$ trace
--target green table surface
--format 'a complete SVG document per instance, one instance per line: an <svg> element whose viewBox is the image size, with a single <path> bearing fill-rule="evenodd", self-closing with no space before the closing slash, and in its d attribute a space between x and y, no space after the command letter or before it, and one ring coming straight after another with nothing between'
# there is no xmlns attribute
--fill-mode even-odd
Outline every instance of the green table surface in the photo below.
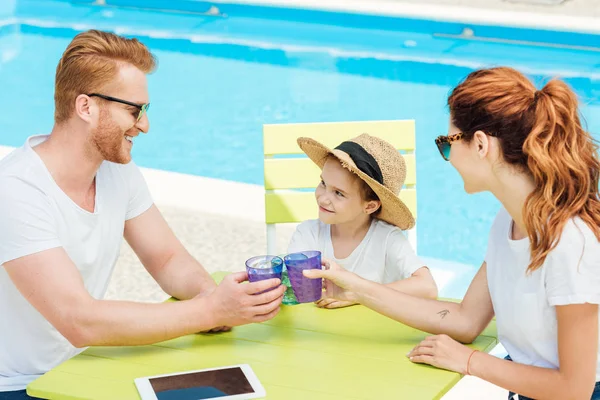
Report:
<svg viewBox="0 0 600 400"><path fill-rule="evenodd" d="M268 399L302 400L375 399L439 399L462 378L460 374L410 362L405 355L428 334L399 323L361 306L330 310L320 309L311 304L284 306L275 318L265 323L240 326L227 333L190 335L147 346L121 347L91 347L81 354L63 363L28 385L27 392L30 396L53 399L140 399L133 379L140 377L238 364L249 364L265 388ZM494 320L469 347L488 352L498 344Z"/></svg>

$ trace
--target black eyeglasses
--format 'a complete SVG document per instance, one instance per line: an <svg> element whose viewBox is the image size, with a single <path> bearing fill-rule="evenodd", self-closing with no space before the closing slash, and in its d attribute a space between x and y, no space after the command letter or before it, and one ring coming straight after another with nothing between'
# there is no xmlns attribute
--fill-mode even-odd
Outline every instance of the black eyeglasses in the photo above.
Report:
<svg viewBox="0 0 600 400"><path fill-rule="evenodd" d="M137 117L136 122L138 122L149 109L150 103L141 104L135 103L117 98L109 96L96 93L92 93L90 94L86 94L90 97L98 97L108 101L116 102L134 107L139 108L139 113Z"/></svg>
<svg viewBox="0 0 600 400"><path fill-rule="evenodd" d="M451 144L459 140L463 137L463 133L461 132L455 134L446 136L447 135L443 135L439 136L434 140L442 157L447 161L449 161L450 157Z"/></svg>

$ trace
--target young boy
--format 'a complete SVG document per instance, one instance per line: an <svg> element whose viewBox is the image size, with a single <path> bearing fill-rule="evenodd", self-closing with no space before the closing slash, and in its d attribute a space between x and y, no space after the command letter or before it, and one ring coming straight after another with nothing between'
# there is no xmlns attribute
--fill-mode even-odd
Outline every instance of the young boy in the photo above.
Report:
<svg viewBox="0 0 600 400"><path fill-rule="evenodd" d="M437 298L437 286L428 268L419 260L402 231L414 227L414 218L408 208L398 197L406 176L406 164L400 153L388 142L365 133L351 140L344 142L332 150L310 138L298 138L298 144L308 157L322 169L321 181L314 192L319 209L319 219L306 221L300 224L293 235L288 248L289 253L310 250L320 250L323 258L333 260L344 268L366 279L384 284L396 290L423 297ZM335 308L349 306L353 303L324 298L317 302L318 307Z"/></svg>

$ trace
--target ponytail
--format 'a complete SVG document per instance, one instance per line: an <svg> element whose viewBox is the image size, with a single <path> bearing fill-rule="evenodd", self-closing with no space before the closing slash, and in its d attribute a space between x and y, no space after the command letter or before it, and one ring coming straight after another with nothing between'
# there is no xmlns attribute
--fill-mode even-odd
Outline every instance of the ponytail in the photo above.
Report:
<svg viewBox="0 0 600 400"><path fill-rule="evenodd" d="M530 242L531 262L527 272L532 272L541 266L549 252L556 247L565 224L574 216L579 216L594 232L600 241L600 203L598 195L600 164L597 153L598 147L590 134L582 128L578 112L578 101L572 90L561 80L552 80L541 90L534 93L534 104L535 122L523 145L523 151L527 158L527 166L533 177L538 190L533 191L525 203L524 218Z"/></svg>

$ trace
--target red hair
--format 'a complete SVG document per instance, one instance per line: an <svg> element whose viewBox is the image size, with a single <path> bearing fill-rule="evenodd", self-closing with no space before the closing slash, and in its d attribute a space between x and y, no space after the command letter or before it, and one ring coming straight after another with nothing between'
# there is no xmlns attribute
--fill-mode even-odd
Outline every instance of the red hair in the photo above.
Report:
<svg viewBox="0 0 600 400"><path fill-rule="evenodd" d="M537 188L527 197L523 211L524 219L530 243L531 259L527 272L532 272L541 266L549 252L557 246L564 225L574 217L581 217L600 241L600 215L599 184L600 164L597 153L598 146L590 134L582 127L579 115L577 97L567 84L557 79L549 81L541 90L537 90L530 80L514 69L503 67L474 71L452 91L448 101L453 124L462 132L464 140L470 141L476 131L482 131L497 137L501 145L503 160L507 163L530 173Z"/></svg>
<svg viewBox="0 0 600 400"><path fill-rule="evenodd" d="M119 63L128 63L136 67L146 74L152 72L156 66L156 60L147 47L136 39L127 39L112 33L95 30L89 30L75 36L63 54L56 69L55 92L55 123L60 123L69 119L74 109L74 103L77 96L97 91L114 79L118 72Z"/></svg>

